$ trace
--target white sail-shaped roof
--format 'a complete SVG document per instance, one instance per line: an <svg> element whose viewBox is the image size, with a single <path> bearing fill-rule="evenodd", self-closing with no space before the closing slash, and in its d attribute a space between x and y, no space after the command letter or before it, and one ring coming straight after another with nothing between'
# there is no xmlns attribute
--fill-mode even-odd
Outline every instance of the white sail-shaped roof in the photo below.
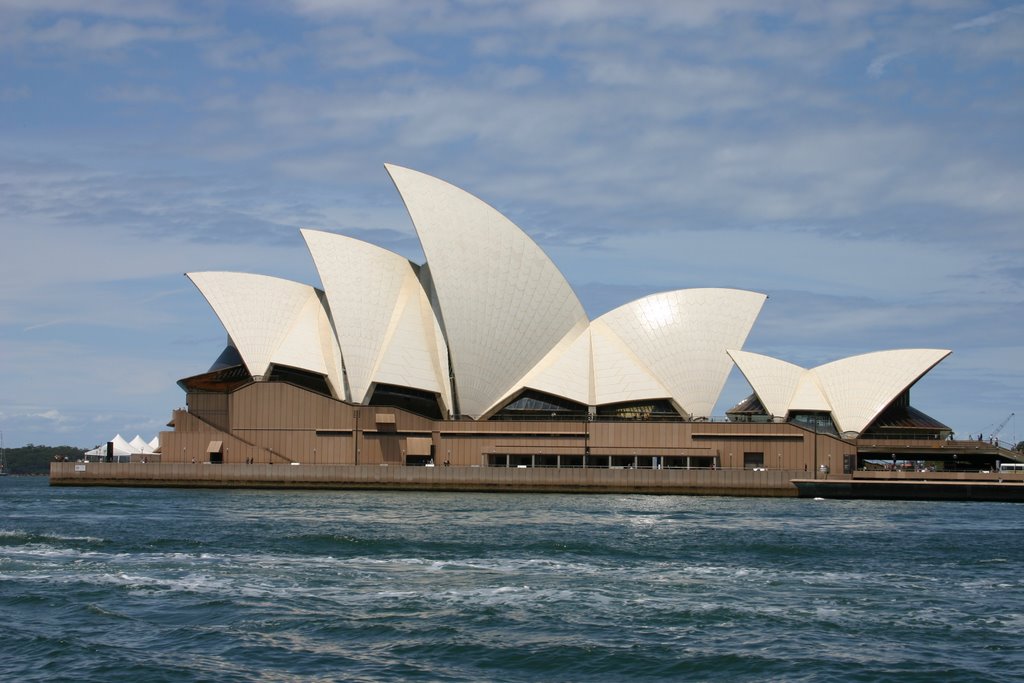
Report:
<svg viewBox="0 0 1024 683"><path fill-rule="evenodd" d="M610 329L602 317L590 324L593 355L593 404L604 405L650 399L672 399L671 393L652 373L619 336Z"/></svg>
<svg viewBox="0 0 1024 683"><path fill-rule="evenodd" d="M832 405L824 394L815 374L811 372L806 372L801 376L788 408L792 411L827 412L832 411Z"/></svg>
<svg viewBox="0 0 1024 683"><path fill-rule="evenodd" d="M386 166L402 197L417 232L428 263L440 310L456 385L460 413L477 418L502 397L574 329L582 332L589 322L574 292L546 254L521 230L494 208L467 192L434 177L402 167Z"/></svg>
<svg viewBox="0 0 1024 683"><path fill-rule="evenodd" d="M316 292L316 296L309 297L296 317L291 330L281 343L273 355L272 364L300 368L326 376L336 396L343 396L343 386L340 357L336 352L337 346L329 316L321 293Z"/></svg>
<svg viewBox="0 0 1024 683"><path fill-rule="evenodd" d="M408 168L386 166L408 210L428 261L421 267L387 250L339 234L302 230L325 291L295 282L244 273L198 273L188 274L216 312L249 371L259 379L276 363L326 375L335 396L357 403L368 403L378 383L437 393L446 410L475 418L490 416L523 390L536 390L591 406L667 398L689 417L709 417L735 360L769 414L782 418L796 411L828 411L843 434L859 434L888 406L950 351L933 349L885 351L840 360L809 370L766 356L740 351L767 296L737 289L689 289L656 294L633 301L590 322L574 292L553 263L525 233L487 203L448 183Z"/></svg>
<svg viewBox="0 0 1024 683"><path fill-rule="evenodd" d="M585 405L593 403L591 347L589 328L579 332L575 327L559 344L519 382L487 411L488 415L500 408L523 389L528 388L565 398Z"/></svg>
<svg viewBox="0 0 1024 683"><path fill-rule="evenodd" d="M785 418L806 370L800 366L765 355L745 351L729 349L728 353L754 390L768 414L775 417Z"/></svg>
<svg viewBox="0 0 1024 683"><path fill-rule="evenodd" d="M941 349L901 349L875 352L841 359L818 367L812 371L832 407L833 417L841 434L860 433L897 397L952 352Z"/></svg>
<svg viewBox="0 0 1024 683"><path fill-rule="evenodd" d="M441 335L415 265L399 255L359 240L336 234L313 230L301 230L318 271L332 312L352 399L355 403L367 401L375 383L395 384L439 393L447 407L451 405L448 385L447 350L438 344Z"/></svg>
<svg viewBox="0 0 1024 683"><path fill-rule="evenodd" d="M337 346L330 328L329 318L316 289L310 286L274 277L244 273L218 272L187 273L187 275L200 290L224 326L249 371L254 377L261 378L268 374L271 364L286 365L324 375L337 396L343 395L340 368L336 367L333 348Z"/></svg>
<svg viewBox="0 0 1024 683"><path fill-rule="evenodd" d="M680 408L692 417L710 417L733 364L725 350L742 346L766 298L765 294L733 289L708 288L680 290L651 295L617 308L598 319L625 343L638 359L669 391L672 398Z"/></svg>
<svg viewBox="0 0 1024 683"><path fill-rule="evenodd" d="M731 368L731 363L722 345L726 340L744 341L765 297L751 292L706 289L702 290L683 290L650 296L623 306L591 323L586 333L572 333L558 345L511 391L496 404L495 409L524 386L592 405L602 405L651 399L671 399L684 411L703 410L695 415L709 415ZM669 382L675 382L675 389L669 389Z"/></svg>
<svg viewBox="0 0 1024 683"><path fill-rule="evenodd" d="M372 377L374 383L384 383L421 389L440 394L447 410L451 405L448 373L447 352L439 326L423 290L416 279L408 279L404 284L394 316L385 337L384 349L375 366Z"/></svg>
<svg viewBox="0 0 1024 683"><path fill-rule="evenodd" d="M809 370L768 356L735 350L728 351L769 414L783 418L793 411L830 412L839 432L848 435L860 434L895 399L951 352L939 349L906 349L875 352L841 359Z"/></svg>
<svg viewBox="0 0 1024 683"><path fill-rule="evenodd" d="M148 444L151 450L151 452L155 452L160 446L159 437L158 433Z"/></svg>

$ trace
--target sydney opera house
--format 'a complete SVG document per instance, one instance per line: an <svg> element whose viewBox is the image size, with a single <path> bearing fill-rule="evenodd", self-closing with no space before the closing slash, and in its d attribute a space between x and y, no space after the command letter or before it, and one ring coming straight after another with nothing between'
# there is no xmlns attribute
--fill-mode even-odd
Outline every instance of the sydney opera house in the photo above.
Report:
<svg viewBox="0 0 1024 683"><path fill-rule="evenodd" d="M939 348L876 351L809 368L742 349L767 296L757 292L717 288L677 290L649 295L592 319L554 263L525 232L492 207L464 190L421 172L389 165L388 171L410 215L426 259L422 265L366 242L330 232L301 230L321 286L247 273L197 272L188 274L227 331L227 345L209 371L179 380L188 400L161 438L162 462L547 468L757 470L848 473L872 459L936 456L930 448L949 439L950 428L910 406L910 388L951 352ZM750 396L716 420L711 414L734 364L753 389Z"/></svg>

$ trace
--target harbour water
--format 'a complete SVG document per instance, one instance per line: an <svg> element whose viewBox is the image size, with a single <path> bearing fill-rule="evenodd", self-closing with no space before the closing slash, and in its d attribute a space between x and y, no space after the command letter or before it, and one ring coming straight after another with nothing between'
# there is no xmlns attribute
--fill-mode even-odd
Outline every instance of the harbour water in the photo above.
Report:
<svg viewBox="0 0 1024 683"><path fill-rule="evenodd" d="M1024 669L1024 506L1014 504L839 501L662 496L483 494L76 488L50 488L42 477L0 479L0 615L0 681L335 681L620 681L624 680L791 681L1020 681Z"/></svg>

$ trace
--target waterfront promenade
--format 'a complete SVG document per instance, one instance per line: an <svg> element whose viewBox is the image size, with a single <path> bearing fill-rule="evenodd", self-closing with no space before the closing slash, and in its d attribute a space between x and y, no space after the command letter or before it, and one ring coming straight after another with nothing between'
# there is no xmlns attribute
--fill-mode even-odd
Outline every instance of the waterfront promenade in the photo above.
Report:
<svg viewBox="0 0 1024 683"><path fill-rule="evenodd" d="M790 480L807 473L786 470L698 469L519 468L489 467L428 467L361 465L311 465L138 463L51 463L50 485L92 486L338 489L379 489L402 490L628 493L780 497L795 497L799 493Z"/></svg>
<svg viewBox="0 0 1024 683"><path fill-rule="evenodd" d="M860 471L852 475L821 475L816 480L803 471L732 469L649 469L484 467L431 467L363 465L314 465L51 462L50 484L54 486L98 486L297 489L357 489L484 492L599 493L874 499L968 500L1024 502L1024 473L972 472L896 472Z"/></svg>

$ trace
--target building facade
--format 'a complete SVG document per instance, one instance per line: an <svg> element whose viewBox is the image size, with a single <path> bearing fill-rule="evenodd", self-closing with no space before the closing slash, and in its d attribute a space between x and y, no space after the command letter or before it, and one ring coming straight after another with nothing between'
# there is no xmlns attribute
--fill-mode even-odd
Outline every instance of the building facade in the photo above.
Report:
<svg viewBox="0 0 1024 683"><path fill-rule="evenodd" d="M323 288L261 275L220 272L188 273L227 331L229 343L209 371L179 381L187 396L187 409L174 412L173 431L161 434L162 462L360 464L407 466L695 469L782 469L799 473L850 473L858 467L858 443L949 444L950 429L910 406L910 388L951 352L939 348L878 351L807 369L742 348L767 296L761 293L725 288L689 289L652 294L591 320L557 267L530 237L499 212L467 192L427 174L391 165L386 167L407 208L427 259L422 265L352 237L314 230L301 230ZM720 422L710 416L735 363L754 391Z"/></svg>

